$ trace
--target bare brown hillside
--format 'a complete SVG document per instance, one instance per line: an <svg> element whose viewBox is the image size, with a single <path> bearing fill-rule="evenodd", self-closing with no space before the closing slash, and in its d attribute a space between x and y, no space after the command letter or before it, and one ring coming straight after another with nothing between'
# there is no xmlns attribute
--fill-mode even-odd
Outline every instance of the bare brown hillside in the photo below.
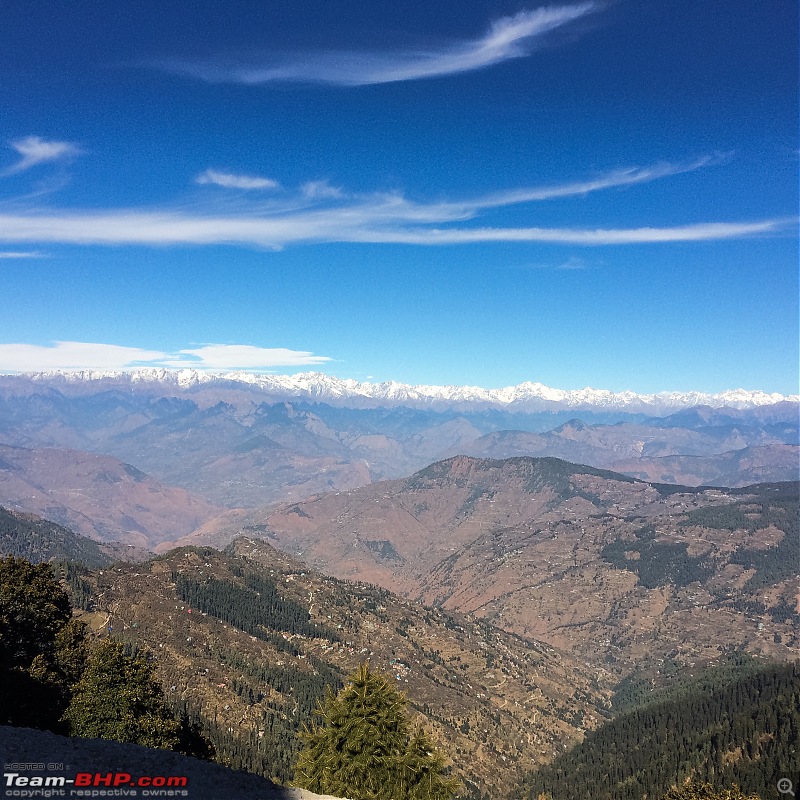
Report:
<svg viewBox="0 0 800 800"><path fill-rule="evenodd" d="M112 457L73 450L44 448L32 449L0 445L0 504L10 509L37 514L97 541L118 541L150 549L163 540L175 538L176 533L188 533L206 521L220 514L222 510L208 501L183 489L164 485L132 466Z"/></svg>
<svg viewBox="0 0 800 800"><path fill-rule="evenodd" d="M639 667L655 671L700 660L712 660L728 649L738 647L780 659L798 657L797 620L797 484L779 484L736 490L702 490L652 484L554 459L519 458L497 461L458 457L436 464L406 479L384 482L350 492L324 495L304 502L227 517L210 523L185 540L221 544L241 531L267 538L279 547L338 577L371 581L415 599L486 618L508 630L539 639L622 674Z"/></svg>
<svg viewBox="0 0 800 800"><path fill-rule="evenodd" d="M469 790L468 796L506 797L525 770L552 757L602 721L608 707L610 676L546 645L499 630L475 618L424 607L366 583L348 583L326 577L258 540L238 539L226 554L209 549L178 549L148 563L105 568L95 576L94 609L82 615L97 636L112 635L154 651L160 679L172 704L200 718L223 757L245 759L250 768L283 781L289 776L296 749L295 736L327 684L335 686L363 660L392 677L407 695L416 718L431 731ZM287 628L231 623L230 611L217 612L197 598L210 591L227 599L223 607L249 614L258 604L254 587L262 591L273 583L283 599L302 612L316 628L293 634ZM187 602L186 587L197 593L195 602Z"/></svg>

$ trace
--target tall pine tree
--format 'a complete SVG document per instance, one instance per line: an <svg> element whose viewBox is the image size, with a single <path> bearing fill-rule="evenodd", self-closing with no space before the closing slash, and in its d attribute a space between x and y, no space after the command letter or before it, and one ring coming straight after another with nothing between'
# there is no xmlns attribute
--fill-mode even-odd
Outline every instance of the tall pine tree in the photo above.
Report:
<svg viewBox="0 0 800 800"><path fill-rule="evenodd" d="M445 775L445 760L422 730L413 730L408 718L406 698L382 676L370 670L367 664L363 663L336 697L329 690L325 702L316 711L321 720L301 734L304 744L295 769L295 784L311 791L362 800L451 800L458 786L457 781Z"/></svg>
<svg viewBox="0 0 800 800"><path fill-rule="evenodd" d="M59 718L69 701L71 685L78 679L86 658L83 623L72 620L68 596L60 586L47 564L33 565L24 559L9 557L0 559L0 698L0 724L59 730Z"/></svg>
<svg viewBox="0 0 800 800"><path fill-rule="evenodd" d="M156 748L177 749L180 741L180 725L166 705L162 689L154 678L153 667L141 652L131 656L125 655L123 645L113 640L106 640L91 653L86 669L75 687L73 696L63 718L71 735L89 738L100 738L133 743Z"/></svg>

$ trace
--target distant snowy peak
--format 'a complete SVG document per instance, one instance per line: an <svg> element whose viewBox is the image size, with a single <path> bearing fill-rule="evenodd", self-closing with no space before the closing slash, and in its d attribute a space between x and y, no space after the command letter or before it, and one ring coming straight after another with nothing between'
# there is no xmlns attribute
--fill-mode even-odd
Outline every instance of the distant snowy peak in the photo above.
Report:
<svg viewBox="0 0 800 800"><path fill-rule="evenodd" d="M122 385L142 389L160 386L181 390L189 390L215 386L237 386L258 391L277 399L299 398L356 407L379 406L402 406L460 410L494 408L516 411L554 411L568 409L591 409L664 414L701 405L717 408L749 409L784 402L800 403L800 396L735 389L713 394L698 392L661 392L654 394L642 394L587 388L576 390L561 390L532 382L496 389L467 386L448 386L410 385L394 382L371 383L339 378L316 372L301 373L289 376L235 371L220 373L186 369L174 370L152 368L126 371L55 371L25 374L17 377L54 386Z"/></svg>

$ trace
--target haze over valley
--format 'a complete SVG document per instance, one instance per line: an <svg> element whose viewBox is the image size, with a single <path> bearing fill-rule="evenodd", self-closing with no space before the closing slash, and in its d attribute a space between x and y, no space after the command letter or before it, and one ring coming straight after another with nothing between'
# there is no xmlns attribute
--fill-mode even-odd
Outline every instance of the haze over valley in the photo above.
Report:
<svg viewBox="0 0 800 800"><path fill-rule="evenodd" d="M288 687L310 680L310 698L364 658L393 675L451 756L456 773L473 796L510 797L528 772L603 724L626 681L657 687L743 652L772 663L798 660L798 569L797 397L740 403L740 407L689 406L658 416L596 404L515 412L459 398L436 409L404 406L402 398L385 406L361 407L361 399L288 397L233 377L185 381L133 374L0 376L0 482L4 551L36 560L79 560L96 569L120 557L135 564L73 576L89 628L158 649L159 672L171 702L188 711L233 763L280 780L288 780L295 751L286 741L298 722L285 722ZM248 592L257 582L246 570L254 570L304 604L319 633L292 635L289 659L273 633L254 646L265 635L218 610L202 591ZM310 673L284 671L299 659L315 665ZM269 663L273 692L258 688ZM299 705L301 719L312 711L309 698Z"/></svg>

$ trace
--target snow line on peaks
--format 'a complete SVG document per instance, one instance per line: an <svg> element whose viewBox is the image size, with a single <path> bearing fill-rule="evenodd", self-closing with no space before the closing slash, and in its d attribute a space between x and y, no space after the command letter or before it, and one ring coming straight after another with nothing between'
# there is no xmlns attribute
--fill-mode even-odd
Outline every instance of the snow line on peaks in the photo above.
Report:
<svg viewBox="0 0 800 800"><path fill-rule="evenodd" d="M701 405L742 410L788 402L800 403L800 396L766 392L759 390L732 389L717 393L666 391L648 394L629 391L616 392L588 387L575 390L561 390L530 381L507 387L491 389L474 386L410 385L392 381L370 383L312 372L282 375L238 371L210 371L191 369L142 368L116 371L86 370L24 373L4 378L21 378L43 383L78 385L98 382L142 386L163 384L184 389L220 384L242 384L280 398L296 397L312 400L377 404L410 405L415 407L496 408L518 411L544 411L574 409L624 410L651 413L672 412Z"/></svg>

